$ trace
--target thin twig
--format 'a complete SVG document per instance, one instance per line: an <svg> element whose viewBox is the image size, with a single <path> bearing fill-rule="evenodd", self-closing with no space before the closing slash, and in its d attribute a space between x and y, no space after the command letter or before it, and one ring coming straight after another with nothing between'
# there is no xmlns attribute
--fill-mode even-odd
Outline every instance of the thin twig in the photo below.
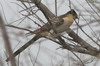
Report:
<svg viewBox="0 0 100 66"><path fill-rule="evenodd" d="M57 17L57 0L55 0L55 13Z"/></svg>
<svg viewBox="0 0 100 66"><path fill-rule="evenodd" d="M12 25L4 25L10 27L11 27L22 30L28 31L32 33L32 31L28 29L19 27Z"/></svg>

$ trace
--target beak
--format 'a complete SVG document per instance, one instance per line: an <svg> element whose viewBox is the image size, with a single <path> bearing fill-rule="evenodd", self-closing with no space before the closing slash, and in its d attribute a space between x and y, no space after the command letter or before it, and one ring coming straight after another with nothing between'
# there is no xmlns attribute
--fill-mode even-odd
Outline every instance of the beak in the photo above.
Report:
<svg viewBox="0 0 100 66"><path fill-rule="evenodd" d="M79 19L77 15L76 19Z"/></svg>

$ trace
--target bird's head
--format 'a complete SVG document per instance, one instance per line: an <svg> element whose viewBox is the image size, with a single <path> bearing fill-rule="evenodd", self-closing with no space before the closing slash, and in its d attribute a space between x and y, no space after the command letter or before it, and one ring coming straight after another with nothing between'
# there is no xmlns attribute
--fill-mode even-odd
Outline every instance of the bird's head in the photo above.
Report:
<svg viewBox="0 0 100 66"><path fill-rule="evenodd" d="M70 15L70 13L73 17L73 19L78 19L78 15L77 14L74 10L75 9L71 9L68 13L67 11L67 15Z"/></svg>

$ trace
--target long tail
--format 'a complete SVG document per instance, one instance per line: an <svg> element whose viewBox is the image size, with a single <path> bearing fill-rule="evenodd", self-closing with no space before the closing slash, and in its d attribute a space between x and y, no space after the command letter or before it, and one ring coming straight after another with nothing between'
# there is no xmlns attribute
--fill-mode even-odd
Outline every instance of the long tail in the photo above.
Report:
<svg viewBox="0 0 100 66"><path fill-rule="evenodd" d="M14 53L14 57L15 57L23 51L33 43L40 38L42 37L39 35L37 35L34 37L24 45L21 47L15 52ZM7 58L6 61L7 63L9 60L9 58Z"/></svg>

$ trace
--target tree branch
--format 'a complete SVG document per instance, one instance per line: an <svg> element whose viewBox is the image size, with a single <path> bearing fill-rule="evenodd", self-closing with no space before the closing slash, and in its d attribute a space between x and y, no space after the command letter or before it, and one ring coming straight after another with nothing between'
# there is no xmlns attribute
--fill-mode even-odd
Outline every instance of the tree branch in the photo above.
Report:
<svg viewBox="0 0 100 66"><path fill-rule="evenodd" d="M0 13L0 25L3 37L5 45L5 49L6 49L8 54L9 54L10 57L9 58L11 61L10 60L11 66L16 66L15 60L13 55L12 50L10 44L9 38L7 34L6 28L5 27L4 22L2 18L2 15Z"/></svg>
<svg viewBox="0 0 100 66"><path fill-rule="evenodd" d="M98 51L99 53L100 51L99 51L88 43L78 36L74 31L69 28L68 30L70 31L67 31L68 35L73 38L73 41L79 44L84 48L91 52L90 55L94 55L93 56L97 55Z"/></svg>
<svg viewBox="0 0 100 66"><path fill-rule="evenodd" d="M42 12L49 22L54 16L55 18L55 16L45 5L41 3L41 0L31 0L34 4L35 2L35 4Z"/></svg>

